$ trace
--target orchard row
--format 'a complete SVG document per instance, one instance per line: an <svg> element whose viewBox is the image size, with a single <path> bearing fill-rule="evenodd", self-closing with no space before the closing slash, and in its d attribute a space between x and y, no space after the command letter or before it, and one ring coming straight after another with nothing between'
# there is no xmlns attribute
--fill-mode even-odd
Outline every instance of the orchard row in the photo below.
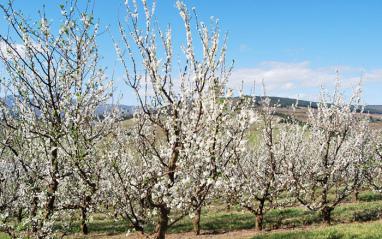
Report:
<svg viewBox="0 0 382 239"><path fill-rule="evenodd" d="M260 101L261 107L256 109L253 96L245 96L241 90L237 94L226 86L233 66L226 66L226 36L222 42L217 20L211 19L211 27L198 20L195 11L190 12L181 1L176 4L185 25L185 43L181 48L184 55L174 60L170 26L162 32L154 16L155 4L152 8L143 0L141 10L135 2L125 4L126 17L120 23L121 41L114 40L117 56L125 70L126 83L136 94L139 103L132 119L127 125L117 103L99 115L97 109L110 101L113 94L112 82L107 80L100 62L97 41L99 26L95 21L89 6L83 11L74 1L60 6L62 15L59 31L55 33L56 25L41 12L41 21L36 23L14 9L12 2L1 7L10 27L9 35L0 35L2 69L0 111L0 228L13 237L51 238L61 236L73 226L74 215L81 214L81 231L87 235L89 215L96 212L102 212L128 222L135 231L145 236L145 226L156 223L154 238L165 238L166 230L185 216L193 217L195 234L199 234L201 209L210 200L223 198L239 204L256 215L256 229L262 230L263 215L273 208L301 204L312 210L320 210L325 223L329 224L331 211L351 194L368 186L379 194L381 185L381 141L379 133L369 129L368 117L362 113L360 84L348 101L337 87L331 96L323 88L316 109L308 108L306 123L302 124L292 117L281 124L275 114L279 105L271 105L267 96ZM145 20L145 28L140 28L141 19ZM180 66L173 70L173 64ZM259 133L253 134L254 127Z"/></svg>

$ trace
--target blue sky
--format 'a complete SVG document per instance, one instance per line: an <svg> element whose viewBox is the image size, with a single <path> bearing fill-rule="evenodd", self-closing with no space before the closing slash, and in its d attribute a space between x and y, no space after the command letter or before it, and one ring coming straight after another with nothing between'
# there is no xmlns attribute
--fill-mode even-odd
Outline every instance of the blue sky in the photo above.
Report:
<svg viewBox="0 0 382 239"><path fill-rule="evenodd" d="M319 87L318 83L323 84L325 88L332 88L336 78L335 70L338 69L343 90L350 91L351 87L356 85L363 69L363 100L369 104L382 104L382 16L382 1L376 0L357 1L353 0L307 0L242 0L238 1L218 0L187 0L186 3L189 8L195 7L200 20L209 22L210 16L220 19L219 25L222 32L229 31L227 61L235 60L234 71L229 82L229 86L235 89L244 82L245 90L247 94L255 79L259 83L264 80L268 95L290 97L297 97L308 100L317 100ZM120 11L123 15L123 1L115 0L95 0L95 17L100 19L103 29L108 24L114 37L119 38L117 22L119 5L122 4ZM170 23L176 38L184 39L183 23L177 9L174 6L176 0L158 0L156 15L162 27ZM58 22L60 8L57 6L65 1L47 0L36 0L32 1L20 0L15 0L16 6L34 18L37 14L37 10L45 4L49 17ZM101 53L105 58L102 65L109 67L107 74L111 77L116 56L113 44L109 36L105 34L99 38ZM123 94L122 104L134 104L135 98L129 88L122 83L123 71L118 66L114 76L117 88L117 94ZM0 32L6 31L6 22L1 18L0 23ZM174 45L174 50L179 50L179 46ZM82 4L86 1L78 0ZM176 42L185 42L180 40Z"/></svg>

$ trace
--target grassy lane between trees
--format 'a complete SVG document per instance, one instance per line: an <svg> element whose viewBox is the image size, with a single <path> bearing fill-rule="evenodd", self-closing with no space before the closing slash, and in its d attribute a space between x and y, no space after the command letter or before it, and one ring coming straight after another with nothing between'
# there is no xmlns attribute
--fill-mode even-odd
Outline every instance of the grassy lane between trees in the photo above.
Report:
<svg viewBox="0 0 382 239"><path fill-rule="evenodd" d="M359 193L359 203L350 203L351 198L347 202L336 208L333 212L333 226L327 227L321 227L321 217L319 212L313 212L301 207L297 207L271 210L264 216L264 228L263 232L252 238L382 238L382 226L381 222L382 214L382 204L381 197L369 191ZM239 207L233 205L228 213L224 205L216 202L209 206L202 212L201 223L202 234L206 234L213 235L217 238L227 238L227 233L244 230L252 230L255 225L255 216L249 212L244 211ZM127 226L127 222L119 220L115 220L103 214L95 214L90 218L89 227L90 234L85 237L80 234L80 223L75 224L72 231L67 233L76 239L76 235L81 238L126 238L126 232L132 229ZM168 237L176 238L178 233L180 238L184 237L184 233L192 232L193 226L191 218L187 216L173 226L168 231ZM154 233L154 225L147 225L145 231L149 233ZM4 234L0 234L0 239L10 238ZM280 229L289 231L279 233Z"/></svg>

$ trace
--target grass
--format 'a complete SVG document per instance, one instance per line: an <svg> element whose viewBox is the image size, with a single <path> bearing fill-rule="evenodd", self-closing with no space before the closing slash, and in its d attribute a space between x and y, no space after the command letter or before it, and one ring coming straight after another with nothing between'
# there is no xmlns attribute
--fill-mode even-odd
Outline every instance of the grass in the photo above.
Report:
<svg viewBox="0 0 382 239"><path fill-rule="evenodd" d="M225 210L224 205L220 206L212 207L207 210L203 210L201 220L202 229L206 230L225 231L234 231L244 229L249 229L254 227L254 215L248 212L242 213L241 209L237 207L233 207L230 213L226 213ZM126 233L127 230L131 229L126 221L117 221L117 222L100 214L101 215L93 216L93 221L89 223L89 231L92 232L113 234ZM168 229L168 233L178 233L193 231L193 226L192 219L188 216L185 217ZM145 232L149 233L153 233L156 225L150 224L145 228ZM79 224L77 224L74 232L79 232Z"/></svg>
<svg viewBox="0 0 382 239"><path fill-rule="evenodd" d="M89 225L89 232L102 233L115 234L126 233L127 230L131 229L128 222L123 220L115 221L114 220L114 219L103 214L97 214L93 215L93 220L90 221L88 225ZM79 233L81 231L79 223L76 223L73 228L75 232Z"/></svg>
<svg viewBox="0 0 382 239"><path fill-rule="evenodd" d="M223 232L235 231L247 229L253 229L255 225L255 216L249 212L243 212L240 207L231 207L231 212L225 212L225 205L219 205L206 208L202 211L201 224L201 228L204 230ZM276 209L269 211L264 217L264 228L273 230L282 228L286 229L290 228L302 228L306 226L320 225L322 221L320 212L309 211L302 207L294 207L296 208ZM333 224L357 222L365 222L379 219L382 206L382 201L373 201L371 202L361 202L354 204L348 204L336 207L332 214ZM113 220L102 215L97 215L92 222L89 223L89 231L101 233L115 234L126 233L127 230L130 229L127 223L122 221L114 222ZM190 217L186 216L172 227L168 229L168 233L178 233L189 232L193 230L193 225ZM155 225L150 224L145 229L146 233L153 233Z"/></svg>
<svg viewBox="0 0 382 239"><path fill-rule="evenodd" d="M301 239L305 238L314 239L337 239L341 238L346 239L367 239L374 239L382 238L382 223L379 221L374 223L362 224L357 223L349 224L345 224L337 225L329 227L323 227L310 229L303 231L289 232L279 233L265 234L258 236L253 237L252 239Z"/></svg>
<svg viewBox="0 0 382 239"><path fill-rule="evenodd" d="M358 196L358 199L359 201L368 202L382 200L382 194L377 194L371 191L372 190L368 190L366 191L361 191Z"/></svg>
<svg viewBox="0 0 382 239"><path fill-rule="evenodd" d="M248 229L253 229L255 225L255 216L251 213L247 211L244 212L241 207L235 206L231 206L231 212L225 212L225 205L216 199L211 206L202 208L201 229L210 231L223 232L238 231ZM370 191L365 191L358 194L359 203L346 203L336 207L332 214L333 224L374 221L381 219L382 206L381 195L376 195ZM307 228L305 226L319 226L322 221L320 213L308 210L303 207L293 207L284 209L274 209L265 214L264 219L264 230ZM364 238L359 237L355 234L358 229L367 232L380 224L376 223L371 229L361 229L364 227L370 227L359 224L352 224L353 231L346 232L346 226L341 227L340 225L328 228L318 228L303 232L293 232L287 237L283 234L278 237L278 234L266 235L256 238ZM127 221L116 221L112 218L100 213L93 215L93 220L88 224L90 233L101 233L107 235L115 235L124 234L131 228ZM172 227L168 229L168 233L176 233L191 232L193 228L192 220L188 215L178 222ZM80 232L80 228L79 223L75 223L72 230L68 233L72 234ZM145 233L153 233L155 225L149 224L145 229ZM0 232L0 239L10 238L5 234ZM178 212L174 211L173 218L175 218ZM317 234L319 237L311 237L312 234ZM350 236L355 235L357 237L347 237L348 233ZM352 201L350 197L348 201ZM382 238L381 236L374 238Z"/></svg>
<svg viewBox="0 0 382 239"><path fill-rule="evenodd" d="M9 239L12 238L7 235L8 234L3 233L0 232L0 239Z"/></svg>

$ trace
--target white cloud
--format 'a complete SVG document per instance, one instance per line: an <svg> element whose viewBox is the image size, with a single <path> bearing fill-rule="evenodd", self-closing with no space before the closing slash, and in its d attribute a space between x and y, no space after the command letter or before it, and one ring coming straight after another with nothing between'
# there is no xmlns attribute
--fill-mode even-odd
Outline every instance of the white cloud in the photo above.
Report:
<svg viewBox="0 0 382 239"><path fill-rule="evenodd" d="M243 52L241 53L245 52L249 52L252 51L252 48L247 45L243 44L241 44L239 48L239 52Z"/></svg>
<svg viewBox="0 0 382 239"><path fill-rule="evenodd" d="M309 62L295 63L271 62L262 62L257 68L241 69L233 70L229 87L236 88L235 85L244 81L244 86L249 86L253 84L254 80L257 82L264 80L267 90L284 90L298 87L299 85L307 87L317 86L318 82L325 83L329 78L331 81L335 80L335 74L334 70L331 75L327 70L313 70L309 68Z"/></svg>
<svg viewBox="0 0 382 239"><path fill-rule="evenodd" d="M5 59L9 60L11 59L11 55L7 52L7 48L8 48L4 42L0 42L0 57L4 57ZM24 45L20 44L14 44L14 48L15 48L22 58L25 58L25 49Z"/></svg>
<svg viewBox="0 0 382 239"><path fill-rule="evenodd" d="M317 101L317 95L309 94L303 94L305 93L299 94L292 94L294 93L289 94L285 93L286 94L279 94L276 96L281 97L295 99L311 101Z"/></svg>
<svg viewBox="0 0 382 239"><path fill-rule="evenodd" d="M295 98L299 96L300 99L313 100L317 99L319 87L317 86L320 84L329 89L333 87L336 81L336 68L338 71L342 90L353 88L357 85L362 73L362 68L355 68L347 66L334 66L315 69L311 68L309 62L292 63L278 62L263 62L255 68L243 68L234 70L228 83L228 87L235 89L244 85L244 93L249 93L249 89L253 87L254 81L256 81L256 85L260 85L263 80L268 95L272 95L284 97ZM376 69L371 71L364 70L362 78L363 85L373 82L382 82L382 69ZM261 88L260 92L256 91L256 93L263 93Z"/></svg>
<svg viewBox="0 0 382 239"><path fill-rule="evenodd" d="M261 85L263 80L267 91L267 95L291 98L298 98L303 100L318 101L318 93L320 89L319 84L320 84L331 93L336 81L336 69L338 69L341 86L341 90L345 91L351 94L351 88L356 87L362 72L362 67L356 68L345 66L335 66L316 68L311 67L309 62L290 63L280 62L263 62L254 68L244 68L234 69L228 81L227 86L235 90L239 88L243 85L245 94L250 94L253 87L254 81L256 81L256 94L260 95L264 93ZM367 103L380 104L379 93L372 92L381 86L375 86L382 83L382 69L375 69L373 70L364 70L362 79L364 87L365 99ZM174 90L177 91L180 85L180 79L176 77L173 78ZM150 85L147 91L148 96L153 96L154 93ZM146 93L143 87L138 92L143 95ZM375 94L379 97L370 97ZM123 83L116 81L120 84Z"/></svg>
<svg viewBox="0 0 382 239"><path fill-rule="evenodd" d="M382 69L376 69L369 72L365 72L364 76L362 77L364 82L382 82Z"/></svg>

